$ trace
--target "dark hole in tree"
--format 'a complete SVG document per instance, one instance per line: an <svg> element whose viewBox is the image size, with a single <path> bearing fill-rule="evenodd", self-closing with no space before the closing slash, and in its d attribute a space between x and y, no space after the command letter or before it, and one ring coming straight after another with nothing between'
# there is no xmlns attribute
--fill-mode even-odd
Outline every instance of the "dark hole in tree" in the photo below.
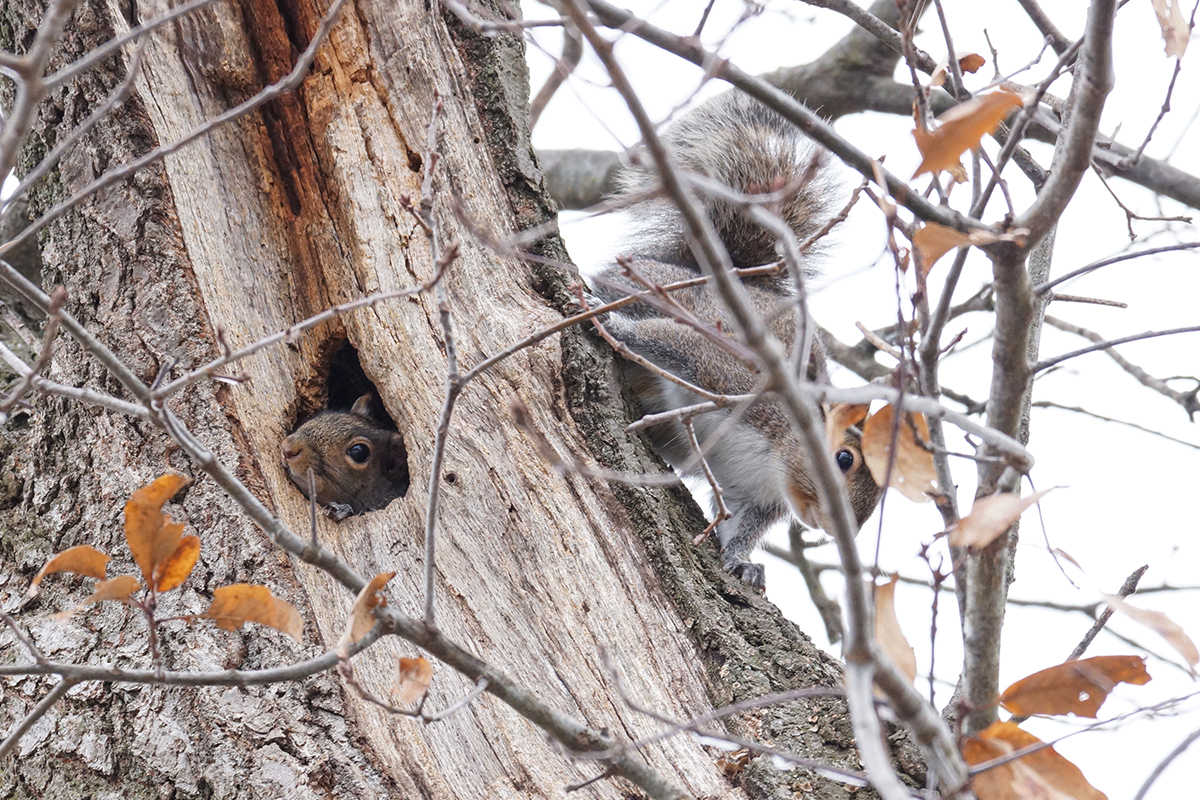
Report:
<svg viewBox="0 0 1200 800"><path fill-rule="evenodd" d="M392 450L386 470L395 493L388 500L404 497L408 491L410 480L406 448L397 426L388 414L377 389L363 370L356 349L346 341L337 351L330 362L327 384L328 408L337 411L349 411L360 397L370 395L370 416L373 422L380 427L397 434L393 441L399 445Z"/></svg>

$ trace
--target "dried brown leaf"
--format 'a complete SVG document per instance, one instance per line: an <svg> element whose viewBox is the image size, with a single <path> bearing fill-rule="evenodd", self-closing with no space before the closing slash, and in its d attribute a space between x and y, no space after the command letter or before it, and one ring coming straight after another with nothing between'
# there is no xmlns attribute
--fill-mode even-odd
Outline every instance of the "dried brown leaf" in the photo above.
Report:
<svg viewBox="0 0 1200 800"><path fill-rule="evenodd" d="M1145 660L1138 656L1100 656L1064 663L1035 673L1010 685L1000 697L1000 704L1015 715L1024 716L1039 714L1056 715L1074 714L1081 717L1096 718L1099 709L1117 683L1146 684L1151 678L1145 668Z"/></svg>
<svg viewBox="0 0 1200 800"><path fill-rule="evenodd" d="M135 576L127 575L122 575L97 583L94 592L77 606L54 615L55 620L64 621L84 607L91 604L107 600L126 601L132 593L140 588L142 584Z"/></svg>
<svg viewBox="0 0 1200 800"><path fill-rule="evenodd" d="M908 677L910 683L914 682L917 669L915 653L903 634L895 609L894 600L895 589L900 579L895 575L890 582L876 587L875 592L875 636L882 649L902 673Z"/></svg>
<svg viewBox="0 0 1200 800"><path fill-rule="evenodd" d="M1184 16L1181 5L1181 0L1151 0L1162 31L1167 56L1181 59L1187 47L1190 34L1189 24Z"/></svg>
<svg viewBox="0 0 1200 800"><path fill-rule="evenodd" d="M928 427L922 414L909 412L899 426L897 452L890 485L915 502L927 502L939 491L932 454L918 443L914 435L914 427L924 443L929 443ZM887 474L893 423L893 406L889 404L871 416L863 427L862 454L873 477L878 484L883 485Z"/></svg>
<svg viewBox="0 0 1200 800"><path fill-rule="evenodd" d="M1006 492L975 500L970 513L959 522L950 533L949 538L950 545L956 547L972 547L978 549L985 547L1006 531L1020 517L1022 513L1055 487L1024 497Z"/></svg>
<svg viewBox="0 0 1200 800"><path fill-rule="evenodd" d="M1022 243L1028 234L1028 229L1020 229L1001 234L985 229L973 228L967 234L935 223L926 223L912 237L913 245L920 254L923 266L927 273L937 261L951 249L968 246L983 246L1002 241Z"/></svg>
<svg viewBox="0 0 1200 800"><path fill-rule="evenodd" d="M986 59L978 54L972 53L963 56L959 58L959 65L961 72L968 74L974 74L986 63Z"/></svg>
<svg viewBox="0 0 1200 800"><path fill-rule="evenodd" d="M287 634L297 641L302 641L303 621L298 611L287 602L273 596L267 587L259 585L236 584L217 588L210 609L199 617L214 620L219 628L226 630L237 630L246 622L254 622L272 627Z"/></svg>
<svg viewBox="0 0 1200 800"><path fill-rule="evenodd" d="M1113 609L1121 612L1157 633L1167 641L1185 660L1194 673L1200 658L1196 645L1180 626L1168 617L1165 613L1144 609L1131 605L1118 596L1103 594L1103 599Z"/></svg>
<svg viewBox="0 0 1200 800"><path fill-rule="evenodd" d="M400 657L398 661L398 669L396 682L393 688L393 693L400 705L410 705L420 699L430 686L432 675L432 666L424 657L412 658Z"/></svg>
<svg viewBox="0 0 1200 800"><path fill-rule="evenodd" d="M960 156L968 150L978 148L982 137L992 132L1015 109L1024 105L1021 97L1015 93L1000 89L989 94L978 96L953 108L938 118L939 126L931 131L918 127L913 133L923 159L913 176L914 178L926 172L936 172L947 169L958 162Z"/></svg>
<svg viewBox="0 0 1200 800"><path fill-rule="evenodd" d="M197 563L200 550L200 541L198 537L190 535L182 538L176 550L158 570L158 582L156 588L158 592L168 591L180 585L191 573Z"/></svg>
<svg viewBox="0 0 1200 800"><path fill-rule="evenodd" d="M176 474L165 474L151 484L135 491L125 506L125 529L127 541L133 556L143 575L146 585L156 585L160 569L171 557L180 545L184 524L174 523L169 515L162 513L161 506L192 481L187 477Z"/></svg>
<svg viewBox="0 0 1200 800"><path fill-rule="evenodd" d="M39 584L46 575L62 572L69 572L99 579L104 579L106 575L106 566L111 557L88 545L80 545L68 549L52 557L37 574L32 581L27 594L31 597L37 594Z"/></svg>
<svg viewBox="0 0 1200 800"><path fill-rule="evenodd" d="M1077 767L1059 754L1051 747L1047 746L1035 752L973 776L971 785L979 800L1107 800L1106 795L1091 786ZM995 722L977 736L964 741L962 752L964 759L972 767L1032 745L1041 744L1040 740L1009 722Z"/></svg>
<svg viewBox="0 0 1200 800"><path fill-rule="evenodd" d="M349 658L349 647L363 638L373 627L376 621L372 610L381 605L386 605L386 599L376 594L394 577L395 572L379 573L361 590L356 599L354 605L336 649L340 657Z"/></svg>
<svg viewBox="0 0 1200 800"><path fill-rule="evenodd" d="M841 448L847 429L853 426L862 424L867 417L869 409L869 404L838 404L831 407L826 415L826 432L827 440L833 449Z"/></svg>

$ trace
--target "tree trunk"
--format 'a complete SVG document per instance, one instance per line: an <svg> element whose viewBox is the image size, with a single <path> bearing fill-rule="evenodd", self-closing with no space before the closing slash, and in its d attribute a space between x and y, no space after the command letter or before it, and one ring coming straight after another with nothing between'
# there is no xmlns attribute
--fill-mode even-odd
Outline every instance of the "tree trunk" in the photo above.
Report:
<svg viewBox="0 0 1200 800"><path fill-rule="evenodd" d="M218 331L236 349L342 301L425 282L433 273L428 243L405 203L419 198L435 90L443 97L434 212L444 241L462 242L446 282L463 369L561 318L573 277L487 251L451 211L456 196L476 224L500 237L548 221L553 213L528 139L523 45L509 34L484 37L417 0L348 4L299 92L281 97L84 203L42 236L45 284L66 286L68 307L148 384L168 364L174 377L220 354ZM622 429L628 421L607 347L577 330L519 352L467 386L455 412L442 471L436 574L438 628L560 711L630 742L662 726L625 706L601 660L608 650L631 701L679 720L771 691L840 684L841 669L764 600L721 572L715 546L689 544L705 521L682 489L633 488L557 473L513 421L508 404L518 398L555 450L620 470L662 470L661 464ZM292 684L204 689L91 682L75 688L20 742L19 757L0 762L0 795L9 796L478 798L563 796L566 787L601 774L603 765L565 756L530 722L487 693L446 720L426 726L383 712L327 673ZM121 532L121 508L131 492L169 469L199 478L172 510L202 542L200 564L163 613L199 613L219 585L260 582L301 609L306 625L303 646L258 625L230 634L206 624L167 623L161 636L167 670L257 669L296 662L332 648L355 598L328 575L281 552L160 430L114 413L42 397L26 422L8 427L2 442L0 599L53 660L148 667L143 616L119 604L101 604L63 625L48 617L84 597L82 581L55 577L36 601L23 601L28 581L51 553L88 542L114 556L109 575L135 571ZM448 366L436 299L429 293L358 310L240 362L245 384L199 383L171 400L173 410L294 532L308 533L308 505L279 466L279 443L299 419L326 403L329 372L349 363L348 342L406 442L413 485L385 510L317 525L321 542L363 575L397 571L386 595L403 613L421 615L427 485ZM135 95L73 150L31 199L36 213L74 192L107 169L173 141L285 75L318 27L323 4L218 3L167 27L150 41ZM764 757L731 781L716 768L717 753L685 735L643 749L647 763L693 797L846 797L843 787L803 770L776 771ZM858 768L843 702L819 698L754 712L730 721L727 729L839 766ZM111 59L55 93L28 152L43 154L124 77L125 59ZM66 64L131 25L112 6L92 1L77 10L56 63ZM73 341L61 338L49 377L60 382L119 393L114 379ZM355 677L378 696L386 697L397 656L416 656L416 647L392 637L355 658ZM0 722L6 732L47 692L49 680L5 680ZM470 680L437 663L426 707L442 709L471 689ZM2 13L20 51L41 12L27 3L8 2ZM609 779L588 786L583 796L628 797L629 784ZM4 662L30 660L5 630ZM540 252L563 258L561 243L550 237ZM909 772L920 780L911 751L903 749Z"/></svg>

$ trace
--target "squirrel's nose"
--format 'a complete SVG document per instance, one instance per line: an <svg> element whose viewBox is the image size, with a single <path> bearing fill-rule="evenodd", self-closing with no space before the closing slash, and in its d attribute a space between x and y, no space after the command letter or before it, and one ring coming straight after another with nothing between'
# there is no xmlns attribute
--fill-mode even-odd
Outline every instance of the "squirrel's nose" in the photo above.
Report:
<svg viewBox="0 0 1200 800"><path fill-rule="evenodd" d="M286 439L281 445L281 453L284 460L289 461L299 456L301 452L299 448L289 444L289 443Z"/></svg>

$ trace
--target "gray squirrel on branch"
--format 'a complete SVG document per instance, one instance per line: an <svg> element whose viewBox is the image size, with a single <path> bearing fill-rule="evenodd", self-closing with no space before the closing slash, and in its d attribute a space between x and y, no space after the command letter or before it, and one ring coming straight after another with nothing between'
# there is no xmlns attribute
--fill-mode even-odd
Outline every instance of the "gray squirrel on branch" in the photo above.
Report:
<svg viewBox="0 0 1200 800"><path fill-rule="evenodd" d="M828 217L829 185L818 166L820 154L795 126L745 94L730 90L688 112L666 130L662 136L678 169L719 183L741 196L770 195L764 206L783 220L800 242L818 231ZM747 559L768 528L790 513L810 528L824 527L825 514L818 502L808 455L781 407L767 400L752 403L736 421L730 409L693 416L692 424L731 516L715 526L727 571L755 588L765 587L764 567ZM762 382L743 358L713 341L713 335L732 335L737 326L713 289L708 284L672 291L669 297L683 309L672 310L665 301L632 303L598 318L609 334L643 359L705 391L726 396L759 392ZM592 278L594 299L605 304L643 289L702 277L682 216L669 200L660 196L634 202L629 208L632 228L622 242L619 259ZM780 260L777 235L748 217L740 204L709 191L696 191L735 268L756 267ZM747 293L777 339L791 348L797 331L793 278L782 270L741 280ZM832 446L859 525L877 506L881 493L861 455L861 430L850 426ZM656 414L705 402L703 397L631 360L622 361L623 370L645 414ZM683 423L677 418L647 428L651 441L667 463L688 475L703 474ZM651 194L658 182L653 172L632 168L623 175L621 198ZM818 336L813 336L805 377L810 382L827 383L826 355ZM671 317L683 315L708 326L707 333Z"/></svg>

